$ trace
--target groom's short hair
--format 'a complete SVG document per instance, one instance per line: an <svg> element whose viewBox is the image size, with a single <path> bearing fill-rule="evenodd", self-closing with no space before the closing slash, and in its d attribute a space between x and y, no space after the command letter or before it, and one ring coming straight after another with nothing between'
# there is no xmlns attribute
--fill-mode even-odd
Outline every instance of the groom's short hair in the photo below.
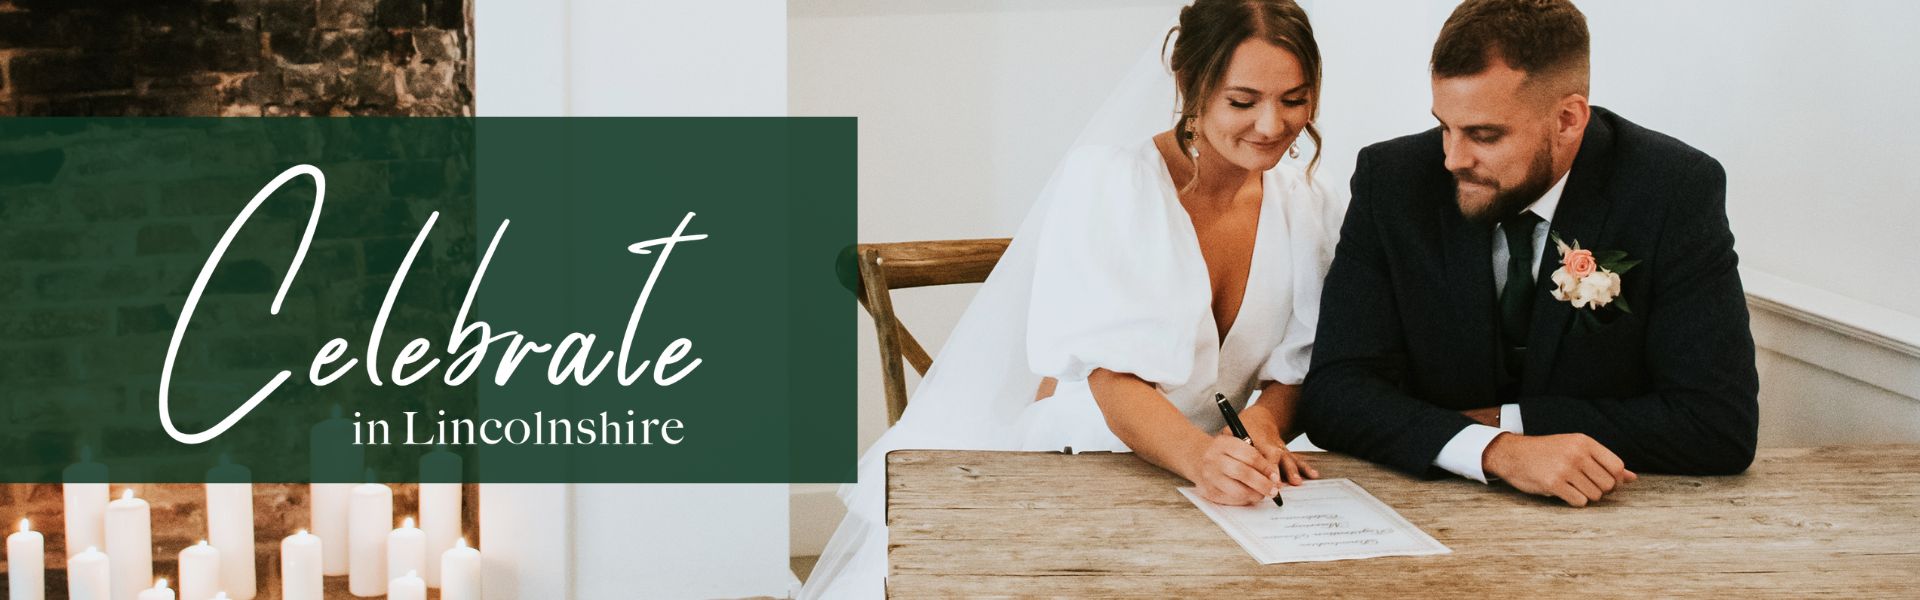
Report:
<svg viewBox="0 0 1920 600"><path fill-rule="evenodd" d="M1539 81L1554 81L1563 93L1588 93L1590 40L1584 16L1569 0L1465 0L1454 10L1443 26L1435 45L1431 60L1432 75L1438 79L1473 75L1486 71L1495 55L1512 68L1526 73L1529 84Z"/></svg>

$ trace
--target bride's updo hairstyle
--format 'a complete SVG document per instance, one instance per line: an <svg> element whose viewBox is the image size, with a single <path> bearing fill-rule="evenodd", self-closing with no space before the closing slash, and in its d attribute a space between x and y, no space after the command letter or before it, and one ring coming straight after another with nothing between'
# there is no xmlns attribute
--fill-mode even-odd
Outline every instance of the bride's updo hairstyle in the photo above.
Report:
<svg viewBox="0 0 1920 600"><path fill-rule="evenodd" d="M1308 167L1309 175L1319 161L1321 136L1312 120L1317 118L1322 79L1320 54L1306 12L1292 0L1196 0L1193 4L1182 8L1178 23L1163 41L1163 55L1167 41L1172 43L1170 67L1174 75L1179 101L1180 119L1174 128L1181 152L1191 157L1192 134L1186 126L1199 117L1201 109L1217 90L1227 70L1233 53L1242 42L1257 37L1293 54L1308 75L1309 120L1304 130L1315 146Z"/></svg>

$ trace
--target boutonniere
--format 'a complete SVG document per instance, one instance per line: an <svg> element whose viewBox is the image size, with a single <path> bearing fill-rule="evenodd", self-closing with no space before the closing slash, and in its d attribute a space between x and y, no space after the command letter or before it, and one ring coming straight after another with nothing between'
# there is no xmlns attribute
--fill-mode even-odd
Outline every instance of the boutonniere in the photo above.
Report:
<svg viewBox="0 0 1920 600"><path fill-rule="evenodd" d="M1570 303L1577 311L1588 325L1599 325L1593 313L1608 306L1615 306L1622 312L1631 314L1630 308L1621 296L1621 275L1641 261L1628 259L1626 252L1617 250L1596 252L1582 248L1577 240L1570 245L1561 239L1557 233L1550 233L1551 238L1558 250L1561 260L1561 268L1554 270L1551 276L1554 288L1550 293L1555 300Z"/></svg>

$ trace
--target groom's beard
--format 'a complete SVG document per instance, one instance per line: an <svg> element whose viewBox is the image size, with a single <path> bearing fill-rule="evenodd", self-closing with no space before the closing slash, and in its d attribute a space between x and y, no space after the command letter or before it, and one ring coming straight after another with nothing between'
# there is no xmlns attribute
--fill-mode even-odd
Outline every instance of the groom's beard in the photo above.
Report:
<svg viewBox="0 0 1920 600"><path fill-rule="evenodd" d="M1543 146L1529 166L1527 177L1513 187L1500 187L1497 181L1477 177L1470 171L1453 171L1456 182L1456 204L1469 221L1482 225L1490 225L1513 216L1538 199L1552 186L1552 159L1550 147ZM1478 207L1468 207L1459 196L1459 185L1462 181L1495 188L1494 195L1490 201Z"/></svg>

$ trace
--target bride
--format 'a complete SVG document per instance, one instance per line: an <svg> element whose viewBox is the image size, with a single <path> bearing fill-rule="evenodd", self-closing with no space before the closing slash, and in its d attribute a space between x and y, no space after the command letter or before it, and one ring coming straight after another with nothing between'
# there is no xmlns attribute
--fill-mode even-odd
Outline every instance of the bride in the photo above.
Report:
<svg viewBox="0 0 1920 600"><path fill-rule="evenodd" d="M1284 446L1295 433L1295 402L1308 367L1320 293L1342 207L1309 177L1319 155L1319 134L1313 125L1320 95L1320 58L1306 14L1292 0L1199 0L1181 10L1164 68L1159 51L1121 85L1063 161L997 267L977 294L897 423L861 459L857 482L841 489L849 510L801 593L804 598L878 597L886 574L883 470L887 451L908 448L1129 451L1192 482L1207 500L1244 506L1270 500L1280 489L1319 474ZM1240 410L1253 443L1232 437L1212 399L1218 392ZM1301 134L1313 140L1314 154L1305 171L1279 162L1297 155ZM1177 97L1179 111L1169 130L1164 111Z"/></svg>

